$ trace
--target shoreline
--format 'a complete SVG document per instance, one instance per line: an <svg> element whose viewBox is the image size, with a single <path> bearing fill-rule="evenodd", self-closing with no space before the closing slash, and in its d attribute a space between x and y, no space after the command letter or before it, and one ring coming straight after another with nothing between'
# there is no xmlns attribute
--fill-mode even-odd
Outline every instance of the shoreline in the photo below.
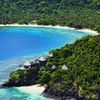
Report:
<svg viewBox="0 0 100 100"><path fill-rule="evenodd" d="M40 84L35 84L37 85L26 86L16 87L16 89L22 92L28 93L31 94L35 92L35 93L42 94L45 89L45 86L41 86Z"/></svg>
<svg viewBox="0 0 100 100"><path fill-rule="evenodd" d="M26 27L44 27L51 28L49 27L54 28L59 28L64 29L75 30L81 32L89 33L98 35L99 34L100 34L99 32L98 34L98 32L87 28L79 29L77 29L65 26L55 25L56 26L49 25L45 25L31 24L9 24L3 25L5 24L0 24L0 27L8 26L12 26L21 27L19 26Z"/></svg>

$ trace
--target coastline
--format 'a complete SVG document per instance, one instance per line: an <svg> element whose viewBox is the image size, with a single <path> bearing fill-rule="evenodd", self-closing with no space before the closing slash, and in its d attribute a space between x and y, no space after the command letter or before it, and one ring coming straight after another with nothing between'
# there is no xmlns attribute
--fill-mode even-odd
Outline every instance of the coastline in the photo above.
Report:
<svg viewBox="0 0 100 100"><path fill-rule="evenodd" d="M45 86L42 86L39 84L35 85L29 86L22 86L17 88L18 90L23 92L31 94L31 93L35 92L39 94L43 94L41 93L45 90ZM40 26L45 27L50 27L48 26L36 25L37 28L37 26L42 27ZM65 28L65 29L67 28L63 27L58 26L61 28ZM27 27L29 25L24 25ZM51 27L55 28L56 27L50 26ZM22 25L17 25L20 26L24 26ZM87 31L87 30L88 29L84 30ZM77 30L80 31L82 30ZM88 31L90 31L89 29ZM33 28L33 25L32 26ZM57 26L57 28L58 28L58 27Z"/></svg>
<svg viewBox="0 0 100 100"><path fill-rule="evenodd" d="M74 30L87 33L96 34L96 35L100 34L100 33L99 33L96 31L86 28L81 29L77 29L65 26L55 25L56 26L49 25L45 25L31 24L9 24L3 25L5 24L0 24L0 27L9 26L14 26L19 27L17 26L21 27L19 26L24 27L46 27L51 28L49 27L54 28L58 28L65 29Z"/></svg>
<svg viewBox="0 0 100 100"><path fill-rule="evenodd" d="M30 93L29 94L34 92L40 94L42 94L45 89L45 86L41 86L40 84L36 84L36 85L29 86L25 86L17 87L18 90L26 93Z"/></svg>

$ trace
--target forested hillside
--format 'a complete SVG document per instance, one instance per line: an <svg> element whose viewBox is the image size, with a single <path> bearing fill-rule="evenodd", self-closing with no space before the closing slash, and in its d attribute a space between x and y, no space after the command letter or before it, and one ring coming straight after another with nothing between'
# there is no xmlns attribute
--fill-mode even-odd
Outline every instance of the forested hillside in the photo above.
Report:
<svg viewBox="0 0 100 100"><path fill-rule="evenodd" d="M44 93L58 97L59 99L55 99L58 100L68 100L66 99L60 99L61 98L70 96L73 97L78 98L75 100L100 100L100 56L99 58L100 52L100 35L96 36L88 36L76 41L75 43L62 47L62 48L51 51L49 52L53 54L53 57L47 57L47 59L46 63L41 65L40 67L36 66L31 66L33 67L29 70L20 70L20 69L15 71L10 74L10 78L9 81L4 84L4 86L19 86L36 84L46 84L47 86L44 92ZM64 69L63 66L66 66ZM67 66L67 70L66 68Z"/></svg>
<svg viewBox="0 0 100 100"><path fill-rule="evenodd" d="M47 25L49 24L56 25L58 24L64 26L68 26L78 28L90 28L96 30L100 32L100 1L98 0L0 0L0 24L10 24L14 23L25 24L37 22L37 24L43 24Z"/></svg>

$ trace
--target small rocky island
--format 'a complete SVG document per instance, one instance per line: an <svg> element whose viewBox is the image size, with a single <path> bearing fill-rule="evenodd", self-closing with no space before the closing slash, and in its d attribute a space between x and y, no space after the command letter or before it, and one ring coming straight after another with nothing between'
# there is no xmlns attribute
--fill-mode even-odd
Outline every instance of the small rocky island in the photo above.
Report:
<svg viewBox="0 0 100 100"><path fill-rule="evenodd" d="M96 36L88 36L78 40L74 43L69 45L65 45L65 46L59 49L54 50L50 51L50 55L47 57L40 57L32 62L28 61L27 61L22 65L15 71L10 74L10 76L9 80L2 85L3 86L7 87L18 86L26 86L36 84L46 85L46 88L44 92L43 91L43 95L48 97L59 98L59 100L65 100L70 97L76 98L78 100L100 100L100 35Z"/></svg>

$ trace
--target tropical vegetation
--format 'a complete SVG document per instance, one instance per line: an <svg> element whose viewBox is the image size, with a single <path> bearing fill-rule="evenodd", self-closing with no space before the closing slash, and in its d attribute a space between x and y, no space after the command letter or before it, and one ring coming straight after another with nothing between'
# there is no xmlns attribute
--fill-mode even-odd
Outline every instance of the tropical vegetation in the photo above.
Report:
<svg viewBox="0 0 100 100"><path fill-rule="evenodd" d="M30 23L34 24L34 23L47 25L51 24L52 25L57 25L68 26L78 28L90 28L92 29L100 32L100 1L98 0L0 0L0 24L14 24L12 23L26 24Z"/></svg>
<svg viewBox="0 0 100 100"><path fill-rule="evenodd" d="M100 52L100 35L96 35L98 36L89 36L83 37L83 38L78 40L74 43L72 44L68 44L63 47L62 48L50 51L53 55L53 57L47 57L47 59L46 63L38 68L37 66L33 66L32 68L33 69L21 71L23 70L18 70L14 72L11 73L10 78L7 84L5 85L9 85L9 82L13 87L13 85L17 86L18 85L20 86L21 84L19 83L23 83L22 85L38 84L42 84L42 85L46 84L47 86L44 92L45 93L59 97L65 97L70 96L78 98L82 98L90 100L96 100L100 99L100 56L99 58ZM69 70L63 70L61 66L66 65L68 69ZM55 70L51 68L54 64L56 67L56 69ZM26 83L27 81L27 84Z"/></svg>

